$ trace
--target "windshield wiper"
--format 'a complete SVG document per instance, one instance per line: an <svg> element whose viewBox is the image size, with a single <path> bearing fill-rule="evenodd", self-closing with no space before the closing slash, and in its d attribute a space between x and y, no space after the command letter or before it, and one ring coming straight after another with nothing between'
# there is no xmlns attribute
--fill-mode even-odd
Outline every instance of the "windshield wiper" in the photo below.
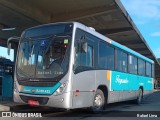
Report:
<svg viewBox="0 0 160 120"><path fill-rule="evenodd" d="M53 63L59 59L61 59L61 57L60 57L58 58L57 58L51 61L47 67L48 70L52 64Z"/></svg>

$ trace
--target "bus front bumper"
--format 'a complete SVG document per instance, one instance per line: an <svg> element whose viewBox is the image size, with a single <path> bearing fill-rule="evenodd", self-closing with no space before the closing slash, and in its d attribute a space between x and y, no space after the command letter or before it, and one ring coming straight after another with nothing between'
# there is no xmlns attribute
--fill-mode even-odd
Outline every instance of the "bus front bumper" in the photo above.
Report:
<svg viewBox="0 0 160 120"><path fill-rule="evenodd" d="M14 102L20 103L29 104L28 101L31 100L37 101L39 104L39 106L45 106L59 108L71 109L72 107L72 101L71 103L72 99L71 101L72 92L67 92L60 95L55 95L57 96L52 95L48 96L49 95L45 96L47 95L33 95L29 94L19 93L14 92Z"/></svg>

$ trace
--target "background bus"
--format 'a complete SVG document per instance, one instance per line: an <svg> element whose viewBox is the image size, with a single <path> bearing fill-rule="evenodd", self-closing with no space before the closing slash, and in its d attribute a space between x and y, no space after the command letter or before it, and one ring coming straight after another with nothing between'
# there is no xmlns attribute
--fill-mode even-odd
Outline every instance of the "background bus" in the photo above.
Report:
<svg viewBox="0 0 160 120"><path fill-rule="evenodd" d="M13 80L13 76L14 62L11 61L11 60L1 57L0 60L0 98L3 98L10 97L10 99L12 99L13 93L13 84L12 86ZM8 78L5 76L9 76L7 75L11 76L11 80L10 80L4 78Z"/></svg>
<svg viewBox="0 0 160 120"><path fill-rule="evenodd" d="M105 108L106 104L116 102L136 99L137 103L141 102L143 96L152 92L153 87L154 69L154 62L138 53L133 51L125 46L121 45L98 33L92 28L91 28L77 22L59 23L43 25L30 28L24 31L20 39L15 69L14 86L14 102L28 103L34 105L50 106L53 107L70 109L91 107L94 110L101 110Z"/></svg>

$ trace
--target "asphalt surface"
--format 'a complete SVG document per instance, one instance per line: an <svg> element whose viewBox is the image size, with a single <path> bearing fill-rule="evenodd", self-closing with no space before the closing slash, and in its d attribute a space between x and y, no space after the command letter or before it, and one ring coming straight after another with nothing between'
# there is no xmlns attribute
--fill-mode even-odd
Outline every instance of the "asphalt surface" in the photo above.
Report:
<svg viewBox="0 0 160 120"><path fill-rule="evenodd" d="M138 119L143 120L160 120L160 91L155 91L154 93L146 97L145 98L140 106L136 104L132 101L123 102L111 104L108 105L106 110L96 113L92 113L87 111L83 109L78 110L74 111L59 110L59 109L44 107L32 107L27 105L21 106L17 106L17 107L12 109L12 112L19 113L26 113L24 114L33 113L40 113L42 116L42 118L28 118L33 120L38 119L36 120L45 119L52 119L58 120L56 119L64 120L68 119L69 120L82 120L80 119L88 120L92 120L96 119L101 120L125 120L140 120ZM20 118L14 117L16 118L12 118L13 120L24 119L28 119L26 118ZM11 118L4 118L10 120L11 120ZM1 117L0 119L4 119L3 120L5 119Z"/></svg>

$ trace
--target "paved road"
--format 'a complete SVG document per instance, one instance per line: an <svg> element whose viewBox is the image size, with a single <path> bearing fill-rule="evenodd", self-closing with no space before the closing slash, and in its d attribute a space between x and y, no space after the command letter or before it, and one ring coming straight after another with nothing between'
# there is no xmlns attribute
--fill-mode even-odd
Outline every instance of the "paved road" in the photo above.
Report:
<svg viewBox="0 0 160 120"><path fill-rule="evenodd" d="M144 116L149 116L146 118L147 117L140 118L143 120L149 119L150 120L160 120L160 95L160 91L155 91L154 93L146 97L143 101L141 105L136 105L135 103L131 102L126 102L116 103L108 105L107 109L104 111L103 112L94 114L89 112L83 111L85 110L72 111L56 110L52 108L40 107L33 107L25 106L17 108L12 111L17 112L41 112L46 111L43 113L43 118L40 119L46 119L46 116L48 120L53 119L57 119L64 120L68 119L68 120L72 119L81 120L81 119L88 120L98 120L96 119L102 120L100 119L107 120L115 120L119 119L126 120L131 119L129 120L135 119L133 120L137 120L141 119L136 117L139 115ZM159 116L159 118L151 118L151 116L153 117L157 116L155 115ZM13 119L17 120L17 118L13 118ZM37 118L33 118L34 120ZM39 118L36 119L39 120ZM131 118L126 118L129 117ZM150 119L149 117L150 115ZM142 115L143 114L145 115ZM131 116L133 117L130 117ZM120 117L122 118L119 118Z"/></svg>

